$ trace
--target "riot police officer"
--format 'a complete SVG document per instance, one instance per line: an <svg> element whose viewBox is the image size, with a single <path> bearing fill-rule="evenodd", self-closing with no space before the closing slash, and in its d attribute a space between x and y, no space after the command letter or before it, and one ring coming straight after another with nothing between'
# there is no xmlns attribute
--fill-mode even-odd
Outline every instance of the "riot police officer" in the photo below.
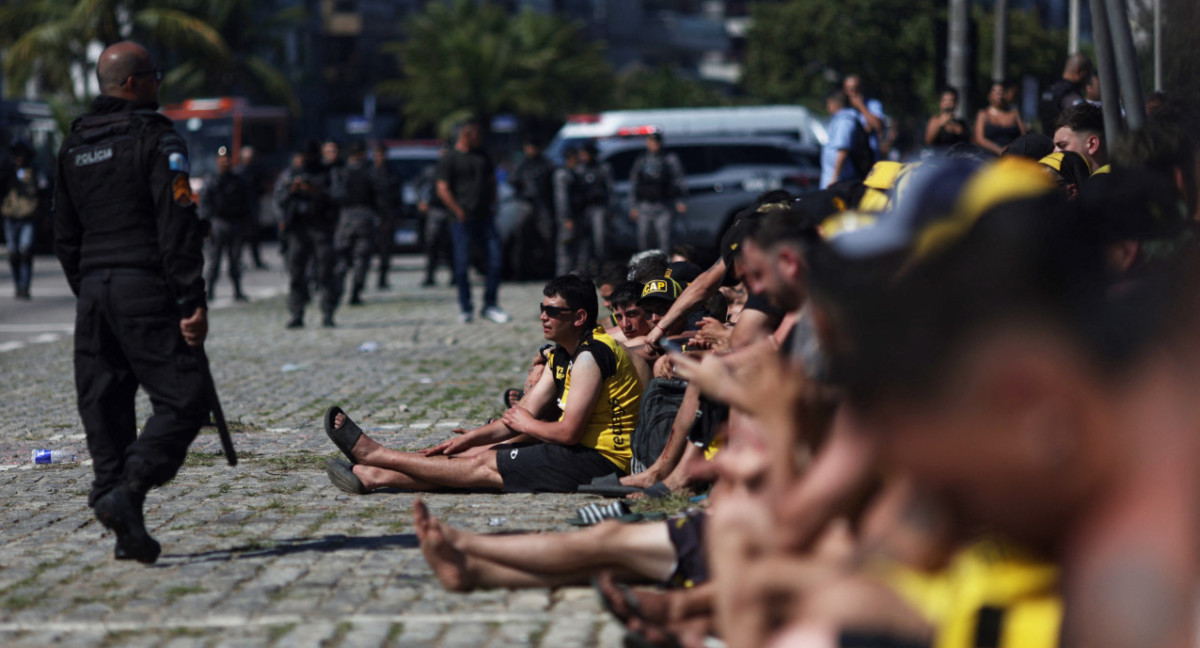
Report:
<svg viewBox="0 0 1200 648"><path fill-rule="evenodd" d="M331 196L340 209L340 214L334 240L334 247L336 258L335 282L340 296L345 287L345 278L353 267L349 305L362 305L361 293L364 289L382 208L382 193L376 183L375 175L366 163L366 148L362 142L356 141L351 144L346 164L331 169Z"/></svg>
<svg viewBox="0 0 1200 648"><path fill-rule="evenodd" d="M319 152L316 143L312 143L294 157L292 166L281 174L275 189L275 200L280 220L280 227L287 250L286 259L289 276L289 289L287 303L290 317L287 328L303 328L304 311L310 299L310 264L315 271L315 278L321 294L320 301L324 326L333 328L338 295L334 279L333 238L337 222L337 210L330 200L328 175L318 156Z"/></svg>
<svg viewBox="0 0 1200 648"><path fill-rule="evenodd" d="M687 204L682 200L687 192L684 170L678 156L663 150L661 133L655 132L646 137L646 151L634 161L630 176L630 217L636 224L639 250L651 249L650 240L653 234L658 248L666 252L670 251L673 221L676 213L685 213Z"/></svg>
<svg viewBox="0 0 1200 648"><path fill-rule="evenodd" d="M55 250L78 302L75 330L75 372L79 408L93 462L94 480L88 500L100 522L116 534L115 558L153 563L161 548L145 529L143 507L146 491L173 479L206 416L203 363L190 347L202 346L207 330L201 227L189 183L189 162L185 143L174 131L171 121L155 112L161 75L144 46L128 41L112 45L102 52L96 71L101 91L88 112L74 121L59 153L55 194ZM149 396L154 412L137 435L135 394L139 384Z"/></svg>
<svg viewBox="0 0 1200 648"><path fill-rule="evenodd" d="M219 277L222 258L226 257L229 267L228 271L234 290L234 299L238 301L248 301L242 289L242 251L245 240L254 226L252 222L252 194L247 180L232 170L232 155L228 148L223 146L218 151L216 159L216 173L210 174L206 178L199 196L199 205L202 218L210 222L209 251L205 276L209 300L214 299L216 283Z"/></svg>

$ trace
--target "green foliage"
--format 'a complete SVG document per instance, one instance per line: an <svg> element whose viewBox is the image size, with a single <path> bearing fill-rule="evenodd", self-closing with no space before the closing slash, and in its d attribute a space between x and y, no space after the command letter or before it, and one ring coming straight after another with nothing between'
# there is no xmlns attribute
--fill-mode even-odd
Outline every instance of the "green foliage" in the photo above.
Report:
<svg viewBox="0 0 1200 648"><path fill-rule="evenodd" d="M619 109L639 109L710 106L725 105L729 103L728 98L716 90L698 81L680 77L675 69L668 67L662 67L655 69L638 68L618 76L612 104Z"/></svg>
<svg viewBox="0 0 1200 648"><path fill-rule="evenodd" d="M407 40L387 44L384 49L398 55L403 77L378 84L379 95L402 98L409 134L422 127L435 126L444 134L452 123L472 114L486 123L492 115L507 112L534 119L558 118L569 112L592 109L601 105L611 89L611 75L599 45L584 41L577 25L527 9L511 18L500 5L458 0L453 4L431 3L407 25Z"/></svg>
<svg viewBox="0 0 1200 648"><path fill-rule="evenodd" d="M304 16L293 7L267 14L262 13L261 4L251 0L193 0L191 9L199 19L212 26L222 35L230 56L188 56L168 72L163 87L163 101L177 101L194 96L246 96L257 102L286 104L295 115L301 111L301 105L293 91L289 76L272 64L265 55L282 51L283 38L287 31L298 28Z"/></svg>
<svg viewBox="0 0 1200 648"><path fill-rule="evenodd" d="M744 86L749 95L769 103L802 103L824 112L822 97L844 76L854 73L861 77L870 96L880 98L893 116L923 114L926 101L933 94L936 75L934 58L935 40L934 28L937 17L944 14L943 3L932 0L843 0L839 2L820 0L793 0L782 4L759 3L752 6L752 26L748 34Z"/></svg>
<svg viewBox="0 0 1200 648"><path fill-rule="evenodd" d="M1008 35L1006 77L1034 76L1042 84L1060 77L1067 55L1067 35L1065 30L1048 30L1043 28L1037 15L1029 10L1009 10L1008 15ZM995 21L994 13L985 11L982 7L974 6L972 16L978 26L979 38L975 89L971 105L975 107L986 106L986 96L990 88L994 53ZM936 96L929 105L931 112L936 109Z"/></svg>
<svg viewBox="0 0 1200 648"><path fill-rule="evenodd" d="M190 3L178 0L76 0L72 3L61 0L12 0L0 6L0 48L7 48L4 69L10 88L20 87L32 78L37 80L47 98L80 106L87 102L94 90L96 45L106 45L128 39L137 40L146 44L153 50L166 50L192 56L226 59L231 57L229 46L213 26L190 13Z"/></svg>

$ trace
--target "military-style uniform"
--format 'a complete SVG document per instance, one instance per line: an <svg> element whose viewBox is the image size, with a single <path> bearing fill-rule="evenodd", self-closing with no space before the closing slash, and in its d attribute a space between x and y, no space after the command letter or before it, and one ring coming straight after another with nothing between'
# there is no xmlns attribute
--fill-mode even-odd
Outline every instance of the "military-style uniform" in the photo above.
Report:
<svg viewBox="0 0 1200 648"><path fill-rule="evenodd" d="M650 240L653 234L659 249L670 253L673 220L676 212L674 202L683 199L687 192L684 169L676 154L661 151L654 153L647 151L635 160L630 175L630 204L636 206L638 213L636 225L639 250L651 249Z"/></svg>
<svg viewBox="0 0 1200 648"><path fill-rule="evenodd" d="M315 280L321 294L320 303L324 321L328 325L333 325L333 314L337 306L338 294L334 277L333 239L337 221L337 210L332 206L328 194L328 174L318 165L314 164L311 168L303 169L289 168L282 173L275 188L275 200L281 220L287 249L286 258L289 277L289 289L287 303L291 327L302 326L305 308L310 299L310 265L315 271Z"/></svg>
<svg viewBox="0 0 1200 648"><path fill-rule="evenodd" d="M361 294L364 288L379 224L379 214L382 208L381 194L372 171L362 161L352 160L346 164L331 171L331 196L341 210L334 239L334 249L336 257L335 272L335 283L340 297L345 288L345 278L353 267L350 304L361 304Z"/></svg>
<svg viewBox="0 0 1200 648"><path fill-rule="evenodd" d="M88 113L75 120L58 156L55 195L55 250L77 301L74 365L79 407L95 474L89 505L119 486L139 498L151 487L168 482L182 465L188 447L207 418L203 366L183 338L179 323L205 305L201 225L189 185L189 164L185 142L175 133L171 121L155 112L155 104L137 104L111 96L99 96ZM149 396L154 411L138 436L134 397L139 384Z"/></svg>
<svg viewBox="0 0 1200 648"><path fill-rule="evenodd" d="M207 177L200 195L200 207L202 215L210 224L208 264L205 271L205 278L209 298L213 298L217 281L219 277L222 257L227 259L229 266L229 275L233 285L235 298L245 299L241 285L242 271L241 266L242 250L246 239L254 226L252 222L252 195L250 187L245 178L231 170L221 174L214 173Z"/></svg>

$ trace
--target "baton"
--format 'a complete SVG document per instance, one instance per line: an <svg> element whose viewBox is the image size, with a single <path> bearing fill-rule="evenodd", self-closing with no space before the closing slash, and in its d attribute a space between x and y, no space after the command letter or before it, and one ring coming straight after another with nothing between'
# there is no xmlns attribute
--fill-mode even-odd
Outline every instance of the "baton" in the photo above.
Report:
<svg viewBox="0 0 1200 648"><path fill-rule="evenodd" d="M232 441L217 393L208 358L203 345L194 348L202 368L205 394L212 417L212 423L217 429L223 451L230 466L236 466L238 462L237 454Z"/></svg>

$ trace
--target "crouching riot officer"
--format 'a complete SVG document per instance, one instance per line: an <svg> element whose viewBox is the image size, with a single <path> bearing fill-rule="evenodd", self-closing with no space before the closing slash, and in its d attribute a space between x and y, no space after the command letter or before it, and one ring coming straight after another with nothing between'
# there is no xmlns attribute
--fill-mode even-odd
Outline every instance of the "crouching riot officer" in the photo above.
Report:
<svg viewBox="0 0 1200 648"><path fill-rule="evenodd" d="M201 347L207 332L201 227L190 186L186 145L174 131L171 121L155 112L161 75L144 46L129 41L111 45L101 54L96 73L102 91L87 113L74 121L59 153L55 194L55 250L77 300L74 359L78 406L93 461L94 479L88 501L100 522L116 534L115 558L154 563L161 548L144 527L143 506L147 491L172 479L184 461L188 447L208 417L205 386L207 367L192 347ZM139 385L147 392L154 412L137 435L135 394Z"/></svg>

